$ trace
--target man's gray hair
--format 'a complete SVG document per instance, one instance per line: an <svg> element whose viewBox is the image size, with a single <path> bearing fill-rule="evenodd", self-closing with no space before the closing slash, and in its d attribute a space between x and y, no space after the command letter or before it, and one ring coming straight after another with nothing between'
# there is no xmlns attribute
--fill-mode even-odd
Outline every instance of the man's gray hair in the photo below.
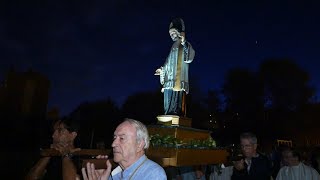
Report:
<svg viewBox="0 0 320 180"><path fill-rule="evenodd" d="M257 144L257 139L256 135L250 132L245 132L247 133L242 133L240 136L240 140L243 139L248 139L251 143L252 144Z"/></svg>
<svg viewBox="0 0 320 180"><path fill-rule="evenodd" d="M132 119L126 118L125 121L126 121L133 125L136 129L137 142L141 142L139 141L143 140L145 144L144 143L144 148L145 150L149 148L150 141L149 136L149 134L147 128L144 124L139 121Z"/></svg>

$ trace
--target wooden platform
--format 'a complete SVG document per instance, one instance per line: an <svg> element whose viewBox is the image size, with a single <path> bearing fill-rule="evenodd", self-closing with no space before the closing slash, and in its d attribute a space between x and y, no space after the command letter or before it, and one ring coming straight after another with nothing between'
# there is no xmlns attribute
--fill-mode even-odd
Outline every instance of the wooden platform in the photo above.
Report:
<svg viewBox="0 0 320 180"><path fill-rule="evenodd" d="M164 167L173 166L177 167L180 166L185 166L202 165L213 164L226 163L229 154L226 149L219 148L213 149L189 148L182 148L178 147L174 148L160 147L151 147L147 151L147 156L151 159L155 161ZM158 134L161 136L169 135L173 137L186 142L192 140L207 140L210 136L211 131L197 129L189 127L176 126L158 125L151 125L147 127L150 135Z"/></svg>
<svg viewBox="0 0 320 180"><path fill-rule="evenodd" d="M173 167L186 166L203 165L225 163L227 162L228 153L226 149L218 148L214 149L210 149L196 148L192 147L188 148L180 146L172 147L154 147L150 146L146 153L149 158L164 167ZM195 140L207 140L210 136L211 131L197 129L189 127L174 126L158 125L151 125L147 127L150 135L158 134L162 136L169 135L180 140L186 141ZM101 154L109 155L112 153L111 149L102 150L96 149L83 149L72 154L86 157L84 156L95 156ZM60 156L59 152L53 149L44 149L41 153L42 156ZM101 161L94 163L101 164L101 168L104 168L103 164L105 163ZM99 161L92 159L84 159L84 162L91 161Z"/></svg>
<svg viewBox="0 0 320 180"><path fill-rule="evenodd" d="M146 153L148 157L158 163L163 167L175 166L173 167L185 166L202 165L213 164L226 163L227 159L228 153L225 149L194 149L180 148L182 149L176 148L165 148L163 147L155 148L152 147L148 149L147 153Z"/></svg>
<svg viewBox="0 0 320 180"><path fill-rule="evenodd" d="M174 166L172 167L186 166L201 165L214 164L225 163L227 159L228 154L226 150L222 149L199 149L179 148L151 147L147 150L146 154L148 158L156 162L163 167L167 167ZM95 156L103 154L104 155L110 155L112 149L99 150L101 149L83 149L74 153L74 155L83 156L82 161L84 166L88 162L95 163L97 169L106 168L104 159L94 159ZM44 149L40 152L42 156L61 156L60 152L54 149ZM111 162L113 165L113 167L116 167L116 162L115 164L111 158ZM92 158L85 157L87 156L92 156Z"/></svg>

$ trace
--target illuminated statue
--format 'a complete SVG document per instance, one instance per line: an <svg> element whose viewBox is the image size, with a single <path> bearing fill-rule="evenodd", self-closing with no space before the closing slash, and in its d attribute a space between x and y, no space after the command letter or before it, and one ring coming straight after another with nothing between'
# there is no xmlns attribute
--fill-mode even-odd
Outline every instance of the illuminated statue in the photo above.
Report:
<svg viewBox="0 0 320 180"><path fill-rule="evenodd" d="M169 34L171 38L174 42L172 46L169 54L163 66L156 70L155 75L160 75L160 82L163 86L162 90L161 90L164 94L164 115L171 115L186 116L186 95L189 91L189 81L188 77L189 65L193 60L195 55L195 52L190 43L186 41L185 34L185 28L184 21L180 18L176 18L171 21L169 28Z"/></svg>

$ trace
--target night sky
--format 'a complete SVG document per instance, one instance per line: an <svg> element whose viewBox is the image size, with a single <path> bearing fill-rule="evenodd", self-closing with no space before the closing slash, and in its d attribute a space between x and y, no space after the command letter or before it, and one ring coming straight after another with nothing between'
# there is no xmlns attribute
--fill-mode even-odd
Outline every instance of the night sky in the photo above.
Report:
<svg viewBox="0 0 320 180"><path fill-rule="evenodd" d="M14 65L17 71L25 71L30 67L50 78L51 84L48 108L59 107L61 114L66 114L72 111L81 103L110 97L120 104L130 95L136 92L154 90L159 89L159 77L153 75L155 70L163 64L172 44L168 31L170 20L174 17L180 17L184 19L186 26L186 38L193 46L196 52L195 60L190 66L191 87L194 78L204 91L221 87L226 71L234 67L242 67L256 70L261 62L267 58L291 58L305 70L310 73L311 79L310 83L320 89L319 61L320 53L320 4L309 1L264 1L198 0L191 1L165 0L92 0L87 2L79 0L75 1L38 1L42 3L12 0L7 2L1 1L0 8L0 80L3 80L10 66Z"/></svg>

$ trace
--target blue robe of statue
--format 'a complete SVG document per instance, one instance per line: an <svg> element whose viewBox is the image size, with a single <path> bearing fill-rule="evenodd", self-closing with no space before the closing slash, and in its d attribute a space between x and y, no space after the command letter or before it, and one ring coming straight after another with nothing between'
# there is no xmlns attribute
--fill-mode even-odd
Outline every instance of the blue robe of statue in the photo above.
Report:
<svg viewBox="0 0 320 180"><path fill-rule="evenodd" d="M170 52L167 58L165 63L162 67L162 71L160 75L160 81L163 86L162 91L164 94L164 114L169 115L184 115L183 108L185 111L185 107L183 107L184 95L189 93L189 81L188 77L189 65L193 60L195 55L195 51L194 50L189 42L187 42L183 45L177 41L175 41L171 48Z"/></svg>

